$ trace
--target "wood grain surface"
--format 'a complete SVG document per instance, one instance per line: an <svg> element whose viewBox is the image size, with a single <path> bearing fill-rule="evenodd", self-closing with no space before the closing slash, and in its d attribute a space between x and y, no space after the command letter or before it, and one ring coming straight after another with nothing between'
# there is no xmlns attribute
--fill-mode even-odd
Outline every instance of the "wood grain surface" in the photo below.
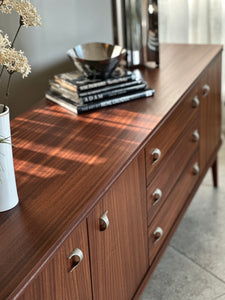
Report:
<svg viewBox="0 0 225 300"><path fill-rule="evenodd" d="M12 210L0 214L0 299L12 298L23 288L47 260L58 248L78 223L86 216L138 152L143 148L155 131L171 113L187 91L197 79L215 56L221 52L221 46L205 45L166 45L162 48L160 69L154 69L140 68L144 78L156 91L155 97L138 100L78 116L71 113L66 110L43 99L26 112L12 121L13 143L18 147L14 149L14 161L20 204Z"/></svg>
<svg viewBox="0 0 225 300"><path fill-rule="evenodd" d="M200 161L201 171L205 173L205 171L213 153L214 153L219 141L221 138L221 67L220 69L222 56L220 56L215 59L213 64L208 67L208 72L202 76L201 81L201 85L203 88L206 84L209 88L209 91L205 93L202 88L199 95L200 105L200 132L201 140L200 138L201 150ZM216 174L214 171L214 179Z"/></svg>
<svg viewBox="0 0 225 300"><path fill-rule="evenodd" d="M195 130L198 129L198 120L192 120L185 132L183 137L177 142L175 147L168 153L167 158L164 162L159 169L158 174L157 172L153 178L152 176L151 182L147 189L147 196L148 218L148 225L152 222L154 217L155 217L166 200L171 190L175 188L175 185L177 185L177 181L194 152L199 151L199 142L192 142L192 135ZM161 197L159 202L155 206L155 199L153 194L156 189L160 189L162 193L162 197Z"/></svg>
<svg viewBox="0 0 225 300"><path fill-rule="evenodd" d="M93 300L122 300L131 299L144 276L148 267L147 226L147 218L145 192L144 154L143 150L134 160L104 196L88 217L88 225L89 239L93 289ZM105 211L108 211L109 227L104 231L99 231L99 219Z"/></svg>
<svg viewBox="0 0 225 300"><path fill-rule="evenodd" d="M199 164L199 154L198 152L193 155L186 168L184 172L180 178L176 186L175 186L161 210L159 215L155 218L149 227L149 261L151 265L155 257L159 251L162 245L170 231L179 214L190 194L195 184L199 178L199 174L195 175L193 173L193 166L197 161ZM156 236L153 234L157 227L160 227L163 231L162 237L156 242Z"/></svg>
<svg viewBox="0 0 225 300"><path fill-rule="evenodd" d="M62 300L67 299L86 300L92 299L91 280L90 274L89 255L86 219L80 224L79 224L75 231L71 233L69 237L58 250L53 257L45 265L35 278L21 293L18 298L21 300L30 300L53 299ZM75 269L71 272L70 272L74 264L74 259L68 259L69 256L76 247L81 250L83 254L83 259Z"/></svg>

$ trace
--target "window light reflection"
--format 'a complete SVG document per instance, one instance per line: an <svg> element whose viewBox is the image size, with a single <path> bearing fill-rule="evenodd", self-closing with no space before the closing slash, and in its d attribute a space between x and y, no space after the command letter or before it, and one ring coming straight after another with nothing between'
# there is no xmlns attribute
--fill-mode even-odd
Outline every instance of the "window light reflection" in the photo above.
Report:
<svg viewBox="0 0 225 300"><path fill-rule="evenodd" d="M33 163L30 162L17 159L14 159L15 163L18 167L17 168L17 172L20 172L27 173L29 169L29 175L34 175L35 177L44 178L54 177L58 175L63 175L67 172L51 167Z"/></svg>
<svg viewBox="0 0 225 300"><path fill-rule="evenodd" d="M47 153L51 153L51 156L54 156L62 159L67 160L75 161L91 165L94 164L101 164L105 163L106 159L100 157L77 152L75 151L70 150L57 147L47 146L48 145L37 144L33 142L28 143L25 141L20 140L21 144L20 148L27 150L33 151L47 155L45 154Z"/></svg>

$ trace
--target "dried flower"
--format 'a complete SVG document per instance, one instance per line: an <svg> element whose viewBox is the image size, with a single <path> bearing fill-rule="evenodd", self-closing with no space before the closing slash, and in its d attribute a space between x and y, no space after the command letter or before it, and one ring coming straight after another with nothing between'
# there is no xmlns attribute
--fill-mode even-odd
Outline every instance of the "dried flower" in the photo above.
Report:
<svg viewBox="0 0 225 300"><path fill-rule="evenodd" d="M17 51L13 48L5 48L1 50L0 55L0 64L6 67L8 72L12 74L12 73L17 72L21 73L23 78L27 76L31 72L31 68L26 57L22 51Z"/></svg>
<svg viewBox="0 0 225 300"><path fill-rule="evenodd" d="M30 0L0 0L0 11L7 14L11 13L13 9L14 10L19 14L22 20L22 24L26 27L31 26L36 26L41 25L41 19L36 9L30 2Z"/></svg>
<svg viewBox="0 0 225 300"><path fill-rule="evenodd" d="M14 1L10 0L0 0L0 10L2 13L6 13L7 14L11 13L13 7L12 6L12 2Z"/></svg>
<svg viewBox="0 0 225 300"><path fill-rule="evenodd" d="M5 68L9 75L6 93L6 96L8 96L9 86L10 80L13 73L17 72L21 73L23 78L27 76L31 72L31 68L26 57L22 51L15 50L14 45L15 41L22 26L28 27L29 26L34 26L41 25L41 19L36 9L30 2L30 0L0 0L0 12L8 14L12 12L12 10L16 11L19 15L19 25L12 43L9 40L7 34L3 35L3 33L0 29L0 64L2 67L0 74L0 78Z"/></svg>
<svg viewBox="0 0 225 300"><path fill-rule="evenodd" d="M2 31L0 29L0 50L6 47L10 47L11 45L11 44L8 38L8 36L6 33L3 37Z"/></svg>
<svg viewBox="0 0 225 300"><path fill-rule="evenodd" d="M22 24L23 25L26 27L31 26L36 26L41 25L41 19L35 7L31 4L29 0L25 0L17 1L19 0L14 0L12 6L15 11L21 16Z"/></svg>

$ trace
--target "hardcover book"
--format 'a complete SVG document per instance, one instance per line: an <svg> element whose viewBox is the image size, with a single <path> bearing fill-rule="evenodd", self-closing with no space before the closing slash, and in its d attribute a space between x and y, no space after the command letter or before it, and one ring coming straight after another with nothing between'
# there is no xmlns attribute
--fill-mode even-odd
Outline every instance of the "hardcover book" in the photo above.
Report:
<svg viewBox="0 0 225 300"><path fill-rule="evenodd" d="M75 71L63 73L54 76L54 78L55 82L68 89L77 92L81 91L85 91L96 88L101 87L108 86L124 82L126 82L137 79L136 78L136 74L135 73L121 67L118 67L113 73L111 77L107 79L103 80L97 79L89 79L83 75L83 74L78 71Z"/></svg>
<svg viewBox="0 0 225 300"><path fill-rule="evenodd" d="M93 89L85 92L76 92L69 90L66 88L62 86L53 80L51 80L50 83L50 91L63 97L71 100L78 104L81 103L87 103L98 100L107 99L120 95L124 95L130 93L142 90L146 88L147 87L147 83L141 80L136 80L128 82L116 84L111 86L107 86L102 88Z"/></svg>
<svg viewBox="0 0 225 300"><path fill-rule="evenodd" d="M113 105L130 101L142 98L153 96L155 92L154 89L147 89L123 96L117 96L110 99L98 101L94 101L89 103L83 104L84 103L78 104L75 103L75 102L58 95L50 91L47 91L45 95L47 99L51 100L52 102L56 103L69 110L77 114L94 110L100 108Z"/></svg>

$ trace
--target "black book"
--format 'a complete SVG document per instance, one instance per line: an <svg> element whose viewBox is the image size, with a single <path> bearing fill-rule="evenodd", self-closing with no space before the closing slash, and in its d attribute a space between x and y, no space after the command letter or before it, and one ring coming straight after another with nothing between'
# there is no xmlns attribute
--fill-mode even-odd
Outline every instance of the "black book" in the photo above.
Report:
<svg viewBox="0 0 225 300"><path fill-rule="evenodd" d="M134 100L142 98L149 97L154 95L155 91L154 89L147 89L142 91L141 91L123 96L120 96L109 99L108 100L96 101L85 104L76 104L75 102L53 93L51 91L47 91L45 95L47 99L62 106L63 107L77 114L94 110L100 108L109 106Z"/></svg>
<svg viewBox="0 0 225 300"><path fill-rule="evenodd" d="M113 75L109 78L104 80L98 79L89 79L83 75L83 74L78 71L74 71L70 72L62 73L54 76L54 80L63 87L75 92L87 91L88 90L106 86L110 86L116 84L131 81L136 79L136 75L135 73L121 67L119 67L111 74Z"/></svg>
<svg viewBox="0 0 225 300"><path fill-rule="evenodd" d="M50 81L50 91L72 101L79 104L84 103L82 104L87 103L104 99L109 99L116 96L131 93L145 89L147 87L147 83L141 80L134 80L136 81L132 81L118 84L111 86L107 86L102 88L86 91L88 92L82 92L80 93L71 91L63 87L57 83L53 81Z"/></svg>

